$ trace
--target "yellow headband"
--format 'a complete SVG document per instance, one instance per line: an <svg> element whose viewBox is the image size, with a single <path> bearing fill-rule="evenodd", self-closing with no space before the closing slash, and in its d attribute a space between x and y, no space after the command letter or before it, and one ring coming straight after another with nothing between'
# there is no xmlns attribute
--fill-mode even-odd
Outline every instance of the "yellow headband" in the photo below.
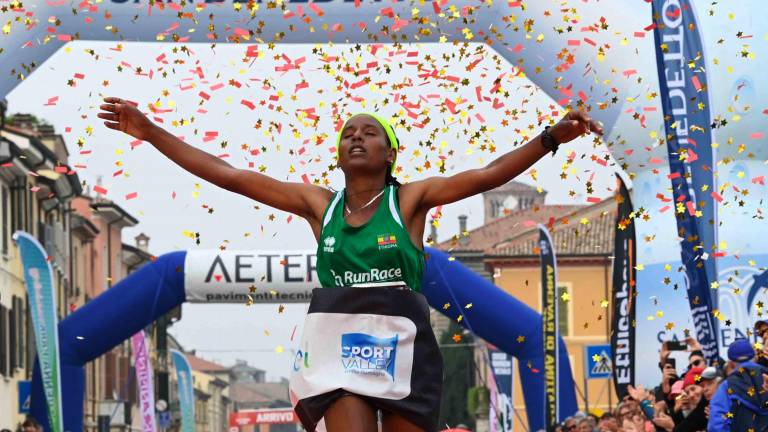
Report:
<svg viewBox="0 0 768 432"><path fill-rule="evenodd" d="M393 129L389 123L377 114L365 112L362 112L354 115L366 115L371 117L377 121L383 128L389 140L391 148L395 150L395 158L390 168L390 174L394 173L397 154L399 147L399 143ZM337 137L337 159L339 158L341 137L345 126L346 126L346 121L340 131Z"/></svg>

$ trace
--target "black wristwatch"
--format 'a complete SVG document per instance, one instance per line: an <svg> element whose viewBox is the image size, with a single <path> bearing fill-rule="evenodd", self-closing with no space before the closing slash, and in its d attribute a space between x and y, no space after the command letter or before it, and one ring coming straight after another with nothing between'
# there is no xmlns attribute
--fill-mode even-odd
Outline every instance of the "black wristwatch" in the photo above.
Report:
<svg viewBox="0 0 768 432"><path fill-rule="evenodd" d="M546 149L551 151L554 156L559 146L559 144L554 138L551 134L549 130L551 126L546 126L543 131L541 135L541 140L542 144Z"/></svg>

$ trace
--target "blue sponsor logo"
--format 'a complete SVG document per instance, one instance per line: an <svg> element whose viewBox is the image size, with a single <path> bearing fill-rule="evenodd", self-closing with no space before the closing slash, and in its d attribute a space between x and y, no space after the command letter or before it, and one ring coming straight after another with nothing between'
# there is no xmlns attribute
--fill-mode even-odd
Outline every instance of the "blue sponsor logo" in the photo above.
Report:
<svg viewBox="0 0 768 432"><path fill-rule="evenodd" d="M394 375L398 334L390 338L379 338L363 333L347 333L342 335L342 343L341 360L346 373L350 373L385 376L386 373L394 380Z"/></svg>

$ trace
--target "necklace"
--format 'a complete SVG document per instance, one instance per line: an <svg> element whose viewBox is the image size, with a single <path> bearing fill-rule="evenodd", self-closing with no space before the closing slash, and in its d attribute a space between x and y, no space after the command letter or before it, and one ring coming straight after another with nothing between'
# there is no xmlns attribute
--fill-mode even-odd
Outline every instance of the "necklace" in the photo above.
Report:
<svg viewBox="0 0 768 432"><path fill-rule="evenodd" d="M384 193L385 189L383 189L367 203L361 207L355 210L354 211L359 211L369 206ZM351 214L353 212L352 210L351 212L345 200L345 210L347 214Z"/></svg>

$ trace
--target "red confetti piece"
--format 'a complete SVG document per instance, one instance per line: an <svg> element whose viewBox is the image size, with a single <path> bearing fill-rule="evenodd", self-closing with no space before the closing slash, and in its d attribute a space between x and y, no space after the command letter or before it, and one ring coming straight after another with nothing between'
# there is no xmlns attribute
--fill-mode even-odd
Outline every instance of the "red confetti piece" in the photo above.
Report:
<svg viewBox="0 0 768 432"><path fill-rule="evenodd" d="M313 2L308 5L318 16L322 16L324 15L324 11L315 3Z"/></svg>
<svg viewBox="0 0 768 432"><path fill-rule="evenodd" d="M694 216L695 214L695 207L693 202L689 200L689 201L686 202L686 206L688 210L690 216Z"/></svg>
<svg viewBox="0 0 768 432"><path fill-rule="evenodd" d="M128 194L125 196L126 201L127 200L135 199L138 195L137 192L133 192Z"/></svg>
<svg viewBox="0 0 768 432"><path fill-rule="evenodd" d="M409 24L409 20L398 19L396 21L392 27L392 32L396 32L407 26Z"/></svg>
<svg viewBox="0 0 768 432"><path fill-rule="evenodd" d="M718 193L714 191L712 191L711 194L712 198L716 200L718 203L723 201L723 197Z"/></svg>
<svg viewBox="0 0 768 432"><path fill-rule="evenodd" d="M96 185L93 187L94 192L104 195L108 194L107 193L107 189L103 188L102 186Z"/></svg>
<svg viewBox="0 0 768 432"><path fill-rule="evenodd" d="M587 200L587 202L592 203L597 203L601 202L601 199L598 197L588 197Z"/></svg>
<svg viewBox="0 0 768 432"><path fill-rule="evenodd" d="M629 77L632 75L637 73L636 69L628 69L623 72L623 74L625 77Z"/></svg>
<svg viewBox="0 0 768 432"><path fill-rule="evenodd" d="M688 156L687 158L687 162L690 163L694 162L694 161L698 160L698 156L693 150L689 148L687 151Z"/></svg>
<svg viewBox="0 0 768 432"><path fill-rule="evenodd" d="M241 99L241 104L246 106L247 107L251 110L253 110L255 109L255 105L251 102L245 99L243 99L242 101Z"/></svg>
<svg viewBox="0 0 768 432"><path fill-rule="evenodd" d="M750 133L750 138L755 139L762 139L764 136L765 135L761 132L755 132L751 134Z"/></svg>
<svg viewBox="0 0 768 432"><path fill-rule="evenodd" d="M694 75L691 79L692 83L694 86L697 92L701 91L702 87L699 79L697 75Z"/></svg>
<svg viewBox="0 0 768 432"><path fill-rule="evenodd" d="M763 176L759 176L751 179L751 182L754 184L759 184L764 186L765 184L765 177Z"/></svg>

